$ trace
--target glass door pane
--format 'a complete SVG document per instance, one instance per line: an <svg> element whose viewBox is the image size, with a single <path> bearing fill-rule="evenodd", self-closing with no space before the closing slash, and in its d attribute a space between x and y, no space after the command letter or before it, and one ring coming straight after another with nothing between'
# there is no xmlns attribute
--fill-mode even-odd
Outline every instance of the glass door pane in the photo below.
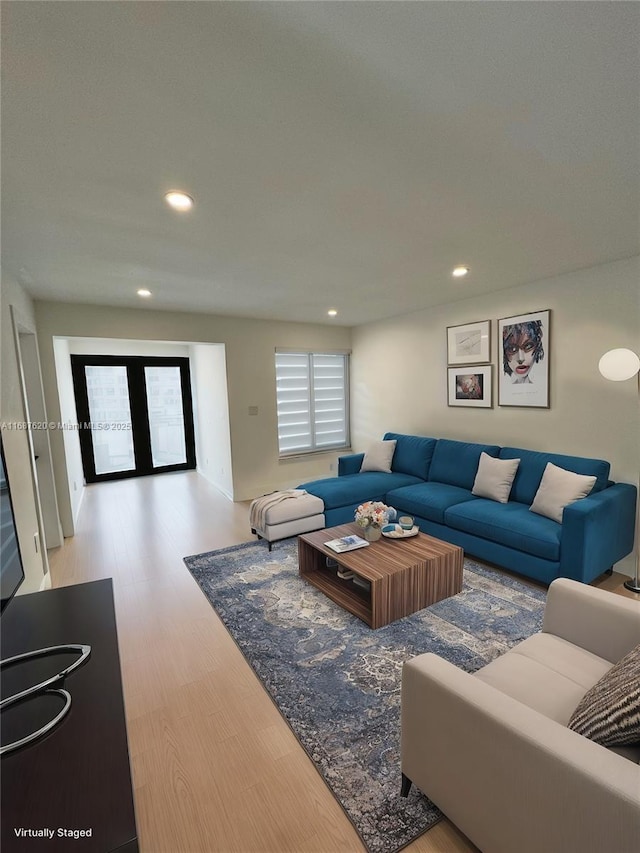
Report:
<svg viewBox="0 0 640 853"><path fill-rule="evenodd" d="M152 459L153 468L187 463L180 367L176 366L160 366L154 367L144 366Z"/></svg>
<svg viewBox="0 0 640 853"><path fill-rule="evenodd" d="M84 367L88 400L95 468L96 475L136 470L126 366L88 366Z"/></svg>

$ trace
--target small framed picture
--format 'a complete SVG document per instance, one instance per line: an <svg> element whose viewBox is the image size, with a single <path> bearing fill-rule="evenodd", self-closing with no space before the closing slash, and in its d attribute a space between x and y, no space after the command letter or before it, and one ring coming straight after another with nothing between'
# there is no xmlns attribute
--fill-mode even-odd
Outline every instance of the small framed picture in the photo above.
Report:
<svg viewBox="0 0 640 853"><path fill-rule="evenodd" d="M447 361L448 365L467 364L475 364L488 363L490 359L490 319L456 326L447 327Z"/></svg>
<svg viewBox="0 0 640 853"><path fill-rule="evenodd" d="M498 405L503 406L536 407L549 408L550 320L550 310L545 310L498 320L500 375Z"/></svg>
<svg viewBox="0 0 640 853"><path fill-rule="evenodd" d="M462 367L448 368L448 405L482 408L492 408L492 364L482 367L466 366Z"/></svg>

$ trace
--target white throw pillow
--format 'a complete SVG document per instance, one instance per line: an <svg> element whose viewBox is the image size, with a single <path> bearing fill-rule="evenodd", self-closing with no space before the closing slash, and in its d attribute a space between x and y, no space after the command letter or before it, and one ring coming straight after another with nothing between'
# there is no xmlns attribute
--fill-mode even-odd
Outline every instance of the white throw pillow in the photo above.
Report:
<svg viewBox="0 0 640 853"><path fill-rule="evenodd" d="M549 462L546 467L539 487L529 510L542 515L561 523L564 507L588 495L592 490L597 478L593 476L581 475L561 468Z"/></svg>
<svg viewBox="0 0 640 853"><path fill-rule="evenodd" d="M490 499L502 503L508 502L512 485L521 459L497 459L482 451L480 458L478 469L472 490L473 495Z"/></svg>
<svg viewBox="0 0 640 853"><path fill-rule="evenodd" d="M391 472L391 464L397 441L396 440L376 441L365 453L360 470L361 472L370 471L379 471L389 473Z"/></svg>

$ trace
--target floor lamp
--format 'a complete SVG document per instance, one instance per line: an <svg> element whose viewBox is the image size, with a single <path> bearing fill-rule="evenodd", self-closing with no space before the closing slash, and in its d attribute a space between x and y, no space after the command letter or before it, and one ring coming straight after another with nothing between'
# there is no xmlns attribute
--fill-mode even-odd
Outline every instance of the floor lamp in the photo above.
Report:
<svg viewBox="0 0 640 853"><path fill-rule="evenodd" d="M638 377L639 389L640 394L640 359L636 353L631 350L623 348L617 348L609 351L602 356L599 362L599 371L606 379L614 381L622 381ZM625 588L635 593L640 593L639 565L640 537L640 481L638 487L639 491L637 500L635 534L635 573L633 579L624 583Z"/></svg>

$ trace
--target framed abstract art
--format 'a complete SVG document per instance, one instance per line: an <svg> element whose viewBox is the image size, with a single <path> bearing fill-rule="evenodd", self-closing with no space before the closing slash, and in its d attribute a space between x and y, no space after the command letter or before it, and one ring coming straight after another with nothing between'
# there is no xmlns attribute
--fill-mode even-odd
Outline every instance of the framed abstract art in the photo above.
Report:
<svg viewBox="0 0 640 853"><path fill-rule="evenodd" d="M466 366L448 368L448 405L481 408L491 408L493 404L492 399L492 364L480 367Z"/></svg>
<svg viewBox="0 0 640 853"><path fill-rule="evenodd" d="M447 327L447 361L448 365L479 364L490 362L490 319L456 326Z"/></svg>
<svg viewBox="0 0 640 853"><path fill-rule="evenodd" d="M503 406L512 406L549 408L550 322L550 310L544 310L498 320L499 394L498 405Z"/></svg>

